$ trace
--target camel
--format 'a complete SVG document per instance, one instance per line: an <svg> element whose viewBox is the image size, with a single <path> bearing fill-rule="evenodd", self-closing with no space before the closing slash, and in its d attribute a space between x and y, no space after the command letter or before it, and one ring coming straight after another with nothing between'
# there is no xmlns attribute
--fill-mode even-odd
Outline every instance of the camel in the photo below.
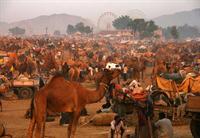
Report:
<svg viewBox="0 0 200 138"><path fill-rule="evenodd" d="M60 75L55 75L48 84L37 92L36 92L33 101L32 99L31 109L32 115L27 135L28 138L32 138L35 125L36 123L36 128L35 137L38 138L44 138L45 130L46 111L61 112L71 112L73 115L71 122L69 123L68 130L68 138L74 138L77 125L79 117L80 117L80 112L86 105L87 104L95 103L102 99L104 96L105 92L106 92L111 81L119 75L121 71L119 70L104 70L103 73L104 74L101 79L99 86L96 90L88 90L82 86L78 83L69 81L66 81L64 77Z"/></svg>
<svg viewBox="0 0 200 138"><path fill-rule="evenodd" d="M150 62L150 60L146 60L148 59L144 57L136 58L138 57L134 57L130 59L124 59L124 63L130 68L132 68L134 73L133 78L134 79L138 80L139 81L141 77L142 81L144 78L144 72L146 68L146 62Z"/></svg>
<svg viewBox="0 0 200 138"><path fill-rule="evenodd" d="M154 65L151 78L152 78L152 82L154 82L156 78L156 75L158 75L162 73L166 73L167 71L166 64L165 66L164 62L162 62L158 60L159 61L155 61L155 65Z"/></svg>
<svg viewBox="0 0 200 138"><path fill-rule="evenodd" d="M80 76L80 68L78 67L72 67L69 69L69 73L68 71L69 75L68 73L69 79L71 81L78 81L78 80Z"/></svg>

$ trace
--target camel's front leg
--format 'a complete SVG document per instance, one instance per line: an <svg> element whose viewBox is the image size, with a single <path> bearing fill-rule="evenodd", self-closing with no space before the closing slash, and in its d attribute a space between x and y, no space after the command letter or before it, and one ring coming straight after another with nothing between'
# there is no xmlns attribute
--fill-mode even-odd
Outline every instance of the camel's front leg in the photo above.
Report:
<svg viewBox="0 0 200 138"><path fill-rule="evenodd" d="M42 106L36 106L35 107L35 111L37 114L35 115L36 119L35 117L36 121L36 129L35 138L44 138L45 134L45 129L46 113L46 104L44 100L45 99L41 99L41 101L38 100L36 103L38 104L36 105L39 105L39 103L43 103L43 105L40 104Z"/></svg>
<svg viewBox="0 0 200 138"><path fill-rule="evenodd" d="M69 123L68 128L68 138L70 138L72 132L72 128L73 116L72 116Z"/></svg>
<svg viewBox="0 0 200 138"><path fill-rule="evenodd" d="M32 120L31 118L30 122L27 134L27 138L32 138L33 137L33 133L35 126L35 116L33 114Z"/></svg>
<svg viewBox="0 0 200 138"><path fill-rule="evenodd" d="M69 138L74 138L75 136L76 129L78 124L78 122L80 115L80 111L82 110L78 109L80 110L75 111L73 115L73 118L71 132L71 137Z"/></svg>

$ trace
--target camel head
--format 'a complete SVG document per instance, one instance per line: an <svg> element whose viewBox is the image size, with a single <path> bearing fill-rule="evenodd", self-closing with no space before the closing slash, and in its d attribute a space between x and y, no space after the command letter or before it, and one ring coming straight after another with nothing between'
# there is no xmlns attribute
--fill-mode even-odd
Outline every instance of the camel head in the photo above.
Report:
<svg viewBox="0 0 200 138"><path fill-rule="evenodd" d="M102 82L106 84L108 84L114 79L118 76L120 75L121 71L120 69L115 69L111 70L105 69L104 68L102 76L100 80L100 82Z"/></svg>

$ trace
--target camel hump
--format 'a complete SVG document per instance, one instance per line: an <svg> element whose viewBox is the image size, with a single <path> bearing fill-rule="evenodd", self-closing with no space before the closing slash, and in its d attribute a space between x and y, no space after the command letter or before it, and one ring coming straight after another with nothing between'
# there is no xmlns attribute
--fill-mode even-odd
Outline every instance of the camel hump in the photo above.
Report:
<svg viewBox="0 0 200 138"><path fill-rule="evenodd" d="M63 74L60 72L56 72L54 76L53 76L51 80L58 78L62 78L60 77L64 78Z"/></svg>

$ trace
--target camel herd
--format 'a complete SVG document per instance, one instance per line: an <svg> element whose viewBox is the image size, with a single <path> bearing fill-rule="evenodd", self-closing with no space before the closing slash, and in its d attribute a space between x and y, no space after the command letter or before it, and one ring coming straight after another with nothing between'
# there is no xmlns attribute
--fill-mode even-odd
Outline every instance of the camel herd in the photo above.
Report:
<svg viewBox="0 0 200 138"><path fill-rule="evenodd" d="M175 42L153 42L137 41L137 43L133 43L132 41L125 43L121 43L120 40L97 39L87 37L69 38L71 37L58 38L48 37L50 38L36 37L27 38L5 37L0 37L0 52L7 53L7 59L1 66L1 74L5 76L11 81L20 74L24 74L31 78L33 76L39 76L43 78L52 78L45 86L35 93L31 105L31 121L28 130L27 137L32 138L34 129L35 129L35 138L44 138L46 114L48 112L73 112L73 117L68 128L68 137L74 137L78 120L80 115L80 111L85 107L85 105L97 102L104 97L105 92L113 79L120 76L126 64L128 70L127 72L129 80L143 81L148 76L145 76L145 71L147 67L152 67L152 72L150 78L153 84L155 80L156 76L165 73L176 73L183 69L185 74L192 72L199 76L200 70L199 62L200 56L200 46L198 42L183 42L179 43ZM79 83L85 81L96 81L98 86L96 91L87 90ZM105 69L107 62L116 63L121 67L121 70L116 69L112 70ZM145 47L145 50L141 52L139 48L141 45Z"/></svg>

